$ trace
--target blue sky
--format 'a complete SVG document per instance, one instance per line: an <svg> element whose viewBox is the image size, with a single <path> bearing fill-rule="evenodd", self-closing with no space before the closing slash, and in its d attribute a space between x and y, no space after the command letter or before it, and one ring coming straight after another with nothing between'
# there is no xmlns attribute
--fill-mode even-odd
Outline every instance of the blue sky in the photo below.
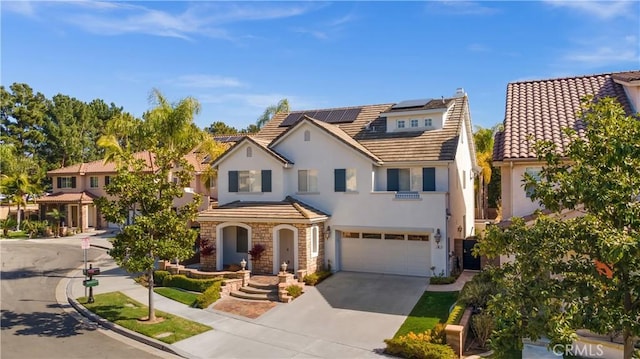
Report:
<svg viewBox="0 0 640 359"><path fill-rule="evenodd" d="M267 106L287 97L294 110L399 102L406 99L448 97L460 86L468 92L474 125L489 127L503 120L507 83L514 81L640 69L640 2L548 1L524 2L452 1L402 2L102 2L93 1L19 2L1 1L1 85L8 86L14 82L23 82L50 97L60 92L88 102L96 97L117 104L138 117L149 108L148 96L152 88L158 88L172 101L192 95L201 102L202 110L196 121L202 128L218 120L239 128L254 122Z"/></svg>

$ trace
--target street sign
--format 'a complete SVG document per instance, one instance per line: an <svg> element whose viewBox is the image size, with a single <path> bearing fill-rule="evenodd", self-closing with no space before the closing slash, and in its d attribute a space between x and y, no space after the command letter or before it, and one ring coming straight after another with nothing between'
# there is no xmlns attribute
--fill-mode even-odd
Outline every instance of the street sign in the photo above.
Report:
<svg viewBox="0 0 640 359"><path fill-rule="evenodd" d="M82 238L82 249L84 249L85 250L90 248L90 238L86 237L84 238Z"/></svg>
<svg viewBox="0 0 640 359"><path fill-rule="evenodd" d="M92 276L101 274L100 273L100 268L90 268L88 269L83 269L83 275Z"/></svg>
<svg viewBox="0 0 640 359"><path fill-rule="evenodd" d="M91 287L98 286L99 282L97 279L92 279L88 280L83 280L83 285L86 287Z"/></svg>

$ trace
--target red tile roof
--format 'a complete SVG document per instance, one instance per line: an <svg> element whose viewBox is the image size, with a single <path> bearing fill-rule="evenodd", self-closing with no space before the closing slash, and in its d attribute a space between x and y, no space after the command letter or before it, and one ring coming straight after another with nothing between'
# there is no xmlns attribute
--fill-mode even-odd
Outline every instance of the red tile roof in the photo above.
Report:
<svg viewBox="0 0 640 359"><path fill-rule="evenodd" d="M287 220L307 222L315 220L322 220L327 219L329 215L302 202L291 197L287 197L284 201L274 202L264 202L238 201L229 203L225 205L201 212L198 216L198 221L211 221L215 220L226 221L234 219L248 221L249 219L256 222L271 221L286 221Z"/></svg>
<svg viewBox="0 0 640 359"><path fill-rule="evenodd" d="M110 173L117 173L115 163L111 162L104 163L104 159L90 162L77 164L53 170L47 172L48 176L57 175L87 174ZM149 169L155 160L155 156L148 151L134 153L135 158L144 160Z"/></svg>
<svg viewBox="0 0 640 359"><path fill-rule="evenodd" d="M95 199L99 197L87 192L81 192L65 193L61 192L55 193L48 196L42 197L36 199L36 203L84 203L82 204L93 203L94 198Z"/></svg>
<svg viewBox="0 0 640 359"><path fill-rule="evenodd" d="M575 129L579 135L584 135L584 123L576 117L581 101L586 95L592 95L597 98L614 97L622 104L628 114L632 114L630 103L625 93L623 86L615 82L614 78L634 79L640 74L640 70L620 73L592 75L532 81L515 82L508 84L507 89L504 129L495 136L493 157L494 161L498 161L518 159L537 159L532 145L541 140L549 140L555 143L560 153L564 153L569 140L562 130L567 127Z"/></svg>

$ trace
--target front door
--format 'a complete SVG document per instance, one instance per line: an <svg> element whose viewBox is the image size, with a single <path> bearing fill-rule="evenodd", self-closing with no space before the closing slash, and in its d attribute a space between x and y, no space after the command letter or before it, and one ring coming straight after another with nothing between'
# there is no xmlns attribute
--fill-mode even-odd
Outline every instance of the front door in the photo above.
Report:
<svg viewBox="0 0 640 359"><path fill-rule="evenodd" d="M480 270L481 265L480 261L480 257L474 257L472 254L472 249L476 244L478 240L472 239L463 239L463 269L474 270Z"/></svg>
<svg viewBox="0 0 640 359"><path fill-rule="evenodd" d="M295 268L294 257L294 231L287 229L280 229L279 232L279 247L278 268L283 262L287 262L287 271L293 273Z"/></svg>

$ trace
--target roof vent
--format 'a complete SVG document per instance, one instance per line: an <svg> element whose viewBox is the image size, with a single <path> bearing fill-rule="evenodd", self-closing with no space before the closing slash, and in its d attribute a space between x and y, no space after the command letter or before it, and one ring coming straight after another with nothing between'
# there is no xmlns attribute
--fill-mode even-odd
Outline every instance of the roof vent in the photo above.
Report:
<svg viewBox="0 0 640 359"><path fill-rule="evenodd" d="M458 98L460 97L464 97L466 94L463 88L457 88L454 97Z"/></svg>

